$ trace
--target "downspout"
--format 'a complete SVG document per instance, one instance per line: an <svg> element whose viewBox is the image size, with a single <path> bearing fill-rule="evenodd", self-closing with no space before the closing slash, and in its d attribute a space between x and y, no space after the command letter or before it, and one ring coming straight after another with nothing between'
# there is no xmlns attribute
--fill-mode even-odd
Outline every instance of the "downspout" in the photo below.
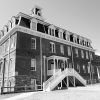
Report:
<svg viewBox="0 0 100 100"><path fill-rule="evenodd" d="M42 78L42 38L40 36L40 57L41 69L41 89L43 89Z"/></svg>
<svg viewBox="0 0 100 100"><path fill-rule="evenodd" d="M91 54L89 50L90 60L90 84L92 84L92 77L91 74L92 76L92 72L91 61Z"/></svg>
<svg viewBox="0 0 100 100"><path fill-rule="evenodd" d="M4 86L4 78L5 74L4 76L5 72L5 57L3 60L3 76L2 85L1 94L3 94Z"/></svg>
<svg viewBox="0 0 100 100"><path fill-rule="evenodd" d="M73 54L72 46L71 47L72 58L72 64L74 70L74 65ZM75 86L75 76L73 76L74 82L74 88ZM74 71L73 72L74 74Z"/></svg>

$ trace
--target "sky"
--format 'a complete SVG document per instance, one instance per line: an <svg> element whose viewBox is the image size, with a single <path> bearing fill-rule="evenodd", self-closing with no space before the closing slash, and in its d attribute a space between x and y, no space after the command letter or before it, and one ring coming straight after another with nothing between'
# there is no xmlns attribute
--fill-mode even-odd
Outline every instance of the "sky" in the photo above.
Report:
<svg viewBox="0 0 100 100"><path fill-rule="evenodd" d="M60 27L65 29L74 33L76 33L83 36L88 38L92 41L92 45L95 50L96 50L96 54L100 55L100 27L100 0L0 0L0 28L1 30L6 23L7 25L8 19L9 21L11 17L17 15L19 11L27 14L31 14L31 9L36 5L40 6L42 9L43 16L45 19L45 21Z"/></svg>

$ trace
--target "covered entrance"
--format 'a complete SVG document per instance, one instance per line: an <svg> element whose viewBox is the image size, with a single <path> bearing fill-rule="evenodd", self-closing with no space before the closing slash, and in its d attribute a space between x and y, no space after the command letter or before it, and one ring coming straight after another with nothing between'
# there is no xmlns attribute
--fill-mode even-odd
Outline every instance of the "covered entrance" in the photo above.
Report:
<svg viewBox="0 0 100 100"><path fill-rule="evenodd" d="M49 56L51 57L47 57L47 74L48 76L53 75L54 75L60 68L62 72L65 68L69 67L68 66L68 62L67 59L69 58L57 56Z"/></svg>
<svg viewBox="0 0 100 100"><path fill-rule="evenodd" d="M50 76L55 75L59 70L64 71L67 67L68 69L68 58L64 57L56 56L49 56L51 57L47 57L47 75ZM68 84L67 80L68 82L67 78L69 77L65 77L58 85L56 88L58 89L67 88L68 87L67 82Z"/></svg>

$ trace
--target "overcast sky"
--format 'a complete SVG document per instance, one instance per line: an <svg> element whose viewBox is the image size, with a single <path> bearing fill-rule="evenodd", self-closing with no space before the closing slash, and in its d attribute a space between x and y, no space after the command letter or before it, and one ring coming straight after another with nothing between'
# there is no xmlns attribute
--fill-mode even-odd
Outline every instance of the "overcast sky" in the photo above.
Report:
<svg viewBox="0 0 100 100"><path fill-rule="evenodd" d="M47 22L51 22L49 23L56 25L72 32L86 37L92 40L92 45L94 49L96 49L97 54L100 54L100 19L100 0L0 0L0 30L6 24L11 17L15 15L19 12L23 12L30 15L32 7L34 7L34 5L37 5L43 8L43 16Z"/></svg>

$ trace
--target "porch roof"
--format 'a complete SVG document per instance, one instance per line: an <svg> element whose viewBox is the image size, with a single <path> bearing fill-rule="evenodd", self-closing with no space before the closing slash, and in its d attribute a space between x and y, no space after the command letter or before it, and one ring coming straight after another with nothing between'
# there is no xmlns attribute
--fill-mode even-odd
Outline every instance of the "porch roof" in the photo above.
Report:
<svg viewBox="0 0 100 100"><path fill-rule="evenodd" d="M53 56L47 57L47 60L55 59L60 60L66 60L70 58L60 56L52 55Z"/></svg>

